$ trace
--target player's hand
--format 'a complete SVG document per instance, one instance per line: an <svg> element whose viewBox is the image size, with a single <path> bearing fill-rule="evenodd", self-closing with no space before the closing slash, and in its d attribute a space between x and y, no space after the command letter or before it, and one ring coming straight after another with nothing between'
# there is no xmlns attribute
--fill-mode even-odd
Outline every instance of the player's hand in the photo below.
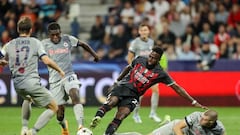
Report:
<svg viewBox="0 0 240 135"><path fill-rule="evenodd" d="M0 60L0 65L4 66L8 65L8 61L7 61L3 59L4 60Z"/></svg>
<svg viewBox="0 0 240 135"><path fill-rule="evenodd" d="M207 111L208 107L206 106L204 106L197 102L193 105L196 107L203 108L201 109L206 109Z"/></svg>
<svg viewBox="0 0 240 135"><path fill-rule="evenodd" d="M94 59L95 62L98 62L101 58L99 56L95 56Z"/></svg>

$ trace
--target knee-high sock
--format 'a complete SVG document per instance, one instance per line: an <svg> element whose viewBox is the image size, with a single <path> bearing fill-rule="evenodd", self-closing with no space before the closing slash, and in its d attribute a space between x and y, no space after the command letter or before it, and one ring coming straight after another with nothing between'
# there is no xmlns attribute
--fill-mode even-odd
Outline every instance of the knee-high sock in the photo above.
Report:
<svg viewBox="0 0 240 135"><path fill-rule="evenodd" d="M100 107L99 108L97 112L96 111L95 118L96 116L103 117L106 113L106 112L110 111L112 108L112 107L106 104L104 104Z"/></svg>
<svg viewBox="0 0 240 135"><path fill-rule="evenodd" d="M135 108L133 112L133 115L139 115L139 110L141 105L142 97L143 97L142 95L139 99L139 103L138 104Z"/></svg>
<svg viewBox="0 0 240 135"><path fill-rule="evenodd" d="M64 118L62 121L58 121L58 122L64 130L65 128L66 130L66 123Z"/></svg>
<svg viewBox="0 0 240 135"><path fill-rule="evenodd" d="M156 112L158 105L159 100L159 96L157 92L153 92L151 98L151 112L149 113L154 114L156 114Z"/></svg>
<svg viewBox="0 0 240 135"><path fill-rule="evenodd" d="M22 126L24 127L28 127L28 125L31 113L31 102L27 100L24 100L22 106Z"/></svg>
<svg viewBox="0 0 240 135"><path fill-rule="evenodd" d="M34 126L34 130L38 131L46 125L49 121L55 114L51 109L48 109L44 111L38 118Z"/></svg>
<svg viewBox="0 0 240 135"><path fill-rule="evenodd" d="M80 126L84 124L83 121L84 123L84 112L82 104L77 104L73 106L73 110L75 115L76 121L77 119L78 126Z"/></svg>
<svg viewBox="0 0 240 135"><path fill-rule="evenodd" d="M108 126L105 132L106 135L113 135L116 130L117 130L120 125L122 121L123 120L121 120L114 118L114 119Z"/></svg>

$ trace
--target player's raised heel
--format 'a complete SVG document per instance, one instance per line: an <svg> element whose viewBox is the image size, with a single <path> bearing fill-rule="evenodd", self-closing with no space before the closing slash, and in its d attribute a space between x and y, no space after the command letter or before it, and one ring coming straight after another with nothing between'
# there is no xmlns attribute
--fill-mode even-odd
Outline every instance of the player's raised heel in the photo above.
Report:
<svg viewBox="0 0 240 135"><path fill-rule="evenodd" d="M90 128L92 128L92 129L96 127L100 122L101 121L101 117L97 116L93 118L90 124Z"/></svg>
<svg viewBox="0 0 240 135"><path fill-rule="evenodd" d="M61 131L62 135L69 135L68 122L69 121L65 120L65 127L66 125L65 130L63 127L62 129L62 133Z"/></svg>
<svg viewBox="0 0 240 135"><path fill-rule="evenodd" d="M21 131L21 135L27 135L28 129L27 127L22 127Z"/></svg>

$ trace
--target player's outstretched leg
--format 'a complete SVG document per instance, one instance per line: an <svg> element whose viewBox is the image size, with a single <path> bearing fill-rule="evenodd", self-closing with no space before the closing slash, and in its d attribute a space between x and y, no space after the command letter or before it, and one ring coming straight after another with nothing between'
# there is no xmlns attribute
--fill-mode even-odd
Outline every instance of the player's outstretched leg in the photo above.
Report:
<svg viewBox="0 0 240 135"><path fill-rule="evenodd" d="M27 135L28 127L28 125L31 113L31 104L32 102L28 100L24 100L22 106L22 124L21 135Z"/></svg>
<svg viewBox="0 0 240 135"><path fill-rule="evenodd" d="M141 116L140 118L139 111L140 107L142 98L142 95L139 99L139 103L135 108L133 112L133 119L135 122L136 123L142 123Z"/></svg>
<svg viewBox="0 0 240 135"><path fill-rule="evenodd" d="M161 118L159 117L158 116L156 112L158 106L159 98L159 94L158 89L159 91L158 84L156 84L151 87L152 91L151 100L151 109L150 113L149 118L153 119L155 122L161 122Z"/></svg>

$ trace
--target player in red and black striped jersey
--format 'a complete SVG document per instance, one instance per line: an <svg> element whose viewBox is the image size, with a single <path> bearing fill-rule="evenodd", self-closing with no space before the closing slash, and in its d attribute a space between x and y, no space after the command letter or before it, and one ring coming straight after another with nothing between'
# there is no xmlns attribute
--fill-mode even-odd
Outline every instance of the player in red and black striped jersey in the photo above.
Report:
<svg viewBox="0 0 240 135"><path fill-rule="evenodd" d="M117 112L112 122L108 126L105 132L105 135L112 135L117 129L120 125L123 120L131 113L138 103L139 97L145 93L148 88L157 83L163 83L171 87L176 93L190 101L194 106L199 107L206 109L207 107L201 105L195 100L180 86L171 78L169 74L160 67L159 61L164 51L159 47L154 47L148 57L149 58L142 57L140 56L133 60L132 64L127 66L120 75L117 80L118 82L114 84L108 96L107 100L98 110L90 125L91 128L95 128L105 114L114 107L118 107Z"/></svg>

